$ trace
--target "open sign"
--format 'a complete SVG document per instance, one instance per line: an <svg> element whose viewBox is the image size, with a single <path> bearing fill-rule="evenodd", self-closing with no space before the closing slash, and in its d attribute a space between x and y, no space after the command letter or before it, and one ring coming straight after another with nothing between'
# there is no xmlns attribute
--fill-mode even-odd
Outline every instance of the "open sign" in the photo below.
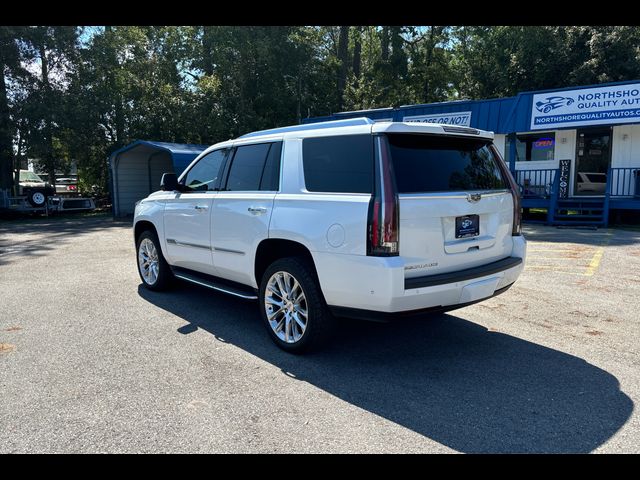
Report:
<svg viewBox="0 0 640 480"><path fill-rule="evenodd" d="M550 138L541 138L533 142L532 146L537 149L544 148L548 148L553 147L554 141L554 139Z"/></svg>

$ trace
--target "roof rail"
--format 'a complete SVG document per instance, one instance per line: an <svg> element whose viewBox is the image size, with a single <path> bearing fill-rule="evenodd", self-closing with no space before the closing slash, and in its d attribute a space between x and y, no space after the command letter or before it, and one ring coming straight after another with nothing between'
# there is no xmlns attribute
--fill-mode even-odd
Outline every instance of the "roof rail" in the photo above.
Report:
<svg viewBox="0 0 640 480"><path fill-rule="evenodd" d="M363 117L349 119L320 122L297 125L253 132L243 135L237 138L245 138L261 136L275 134L311 130L340 127L370 125L374 123L370 118Z"/></svg>

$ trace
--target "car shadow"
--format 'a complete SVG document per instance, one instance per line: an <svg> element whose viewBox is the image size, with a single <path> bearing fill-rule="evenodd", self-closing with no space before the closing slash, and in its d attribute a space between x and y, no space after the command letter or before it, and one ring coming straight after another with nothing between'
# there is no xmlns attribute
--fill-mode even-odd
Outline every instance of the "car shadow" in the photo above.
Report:
<svg viewBox="0 0 640 480"><path fill-rule="evenodd" d="M590 452L608 440L630 418L634 402L620 390L620 384L613 375L575 356L505 334L492 331L449 313L416 320L406 320L385 324L341 320L340 332L324 350L303 356L296 356L283 352L273 344L262 324L254 302L246 302L199 287L179 283L172 291L157 293L139 287L139 295L148 302L176 315L188 322L175 333L186 335L199 329L209 332L218 340L232 344L276 366L290 377L307 382L347 402L405 427L460 452L550 452L579 453Z"/></svg>

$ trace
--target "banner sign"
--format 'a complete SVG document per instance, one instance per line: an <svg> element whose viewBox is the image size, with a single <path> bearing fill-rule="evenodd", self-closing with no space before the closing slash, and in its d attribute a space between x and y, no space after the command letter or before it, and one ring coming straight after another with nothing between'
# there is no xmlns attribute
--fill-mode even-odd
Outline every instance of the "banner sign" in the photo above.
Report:
<svg viewBox="0 0 640 480"><path fill-rule="evenodd" d="M560 176L559 181L559 185L558 198L564 199L568 198L569 194L569 188L570 168L571 160L566 159L564 160L559 160L559 174Z"/></svg>
<svg viewBox="0 0 640 480"><path fill-rule="evenodd" d="M472 111L467 111L463 112L458 112L439 114L418 115L412 116L403 116L403 122L413 122L432 123L463 126L470 126L471 115Z"/></svg>
<svg viewBox="0 0 640 480"><path fill-rule="evenodd" d="M531 130L548 129L578 126L640 122L640 83L631 84L535 94L533 97L531 119Z"/></svg>

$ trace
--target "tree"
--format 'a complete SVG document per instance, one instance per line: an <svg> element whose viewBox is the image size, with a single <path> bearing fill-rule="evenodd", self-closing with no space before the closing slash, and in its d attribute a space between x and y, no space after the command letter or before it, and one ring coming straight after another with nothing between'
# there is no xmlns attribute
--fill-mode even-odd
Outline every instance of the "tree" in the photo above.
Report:
<svg viewBox="0 0 640 480"><path fill-rule="evenodd" d="M15 132L16 120L12 113L10 89L11 83L15 81L18 76L24 73L21 64L21 51L19 43L24 31L24 27L12 27L0 26L0 154L0 190L10 190L13 184L12 172L14 159L13 142Z"/></svg>
<svg viewBox="0 0 640 480"><path fill-rule="evenodd" d="M17 53L17 47L15 39L10 27L0 27L0 137L0 190L12 188L12 173L13 157L11 121L7 88L7 81L6 77L10 67L16 65Z"/></svg>
<svg viewBox="0 0 640 480"><path fill-rule="evenodd" d="M29 64L31 75L26 78L23 86L28 92L23 112L28 119L28 131L23 133L27 138L27 152L47 171L50 183L55 183L55 171L60 163L59 159L65 146L61 145L55 138L61 128L63 95L68 83L68 71L72 69L77 51L78 27L29 27L25 34L25 59Z"/></svg>
<svg viewBox="0 0 640 480"><path fill-rule="evenodd" d="M608 26L557 27L553 26L514 26L510 27L453 27L453 58L452 62L456 85L462 98L487 98L516 95L520 91L546 89L585 84L637 79L640 75L640 28L633 26L612 27Z"/></svg>
<svg viewBox="0 0 640 480"><path fill-rule="evenodd" d="M337 50L338 64L339 64L337 80L337 107L340 111L343 106L343 98L347 80L347 75L349 67L349 53L348 49L349 45L349 26L341 26L339 30L339 37Z"/></svg>
<svg viewBox="0 0 640 480"><path fill-rule="evenodd" d="M41 161L51 178L56 169L64 169L75 159L83 184L107 188L107 158L116 149L136 139L212 144L250 131L301 122L303 117L328 115L340 111L435 102L464 98L477 99L514 95L521 91L640 78L640 27L574 26L557 27L541 26L257 26L177 26L35 27L0 27L0 188L10 185L11 165L16 155Z"/></svg>

